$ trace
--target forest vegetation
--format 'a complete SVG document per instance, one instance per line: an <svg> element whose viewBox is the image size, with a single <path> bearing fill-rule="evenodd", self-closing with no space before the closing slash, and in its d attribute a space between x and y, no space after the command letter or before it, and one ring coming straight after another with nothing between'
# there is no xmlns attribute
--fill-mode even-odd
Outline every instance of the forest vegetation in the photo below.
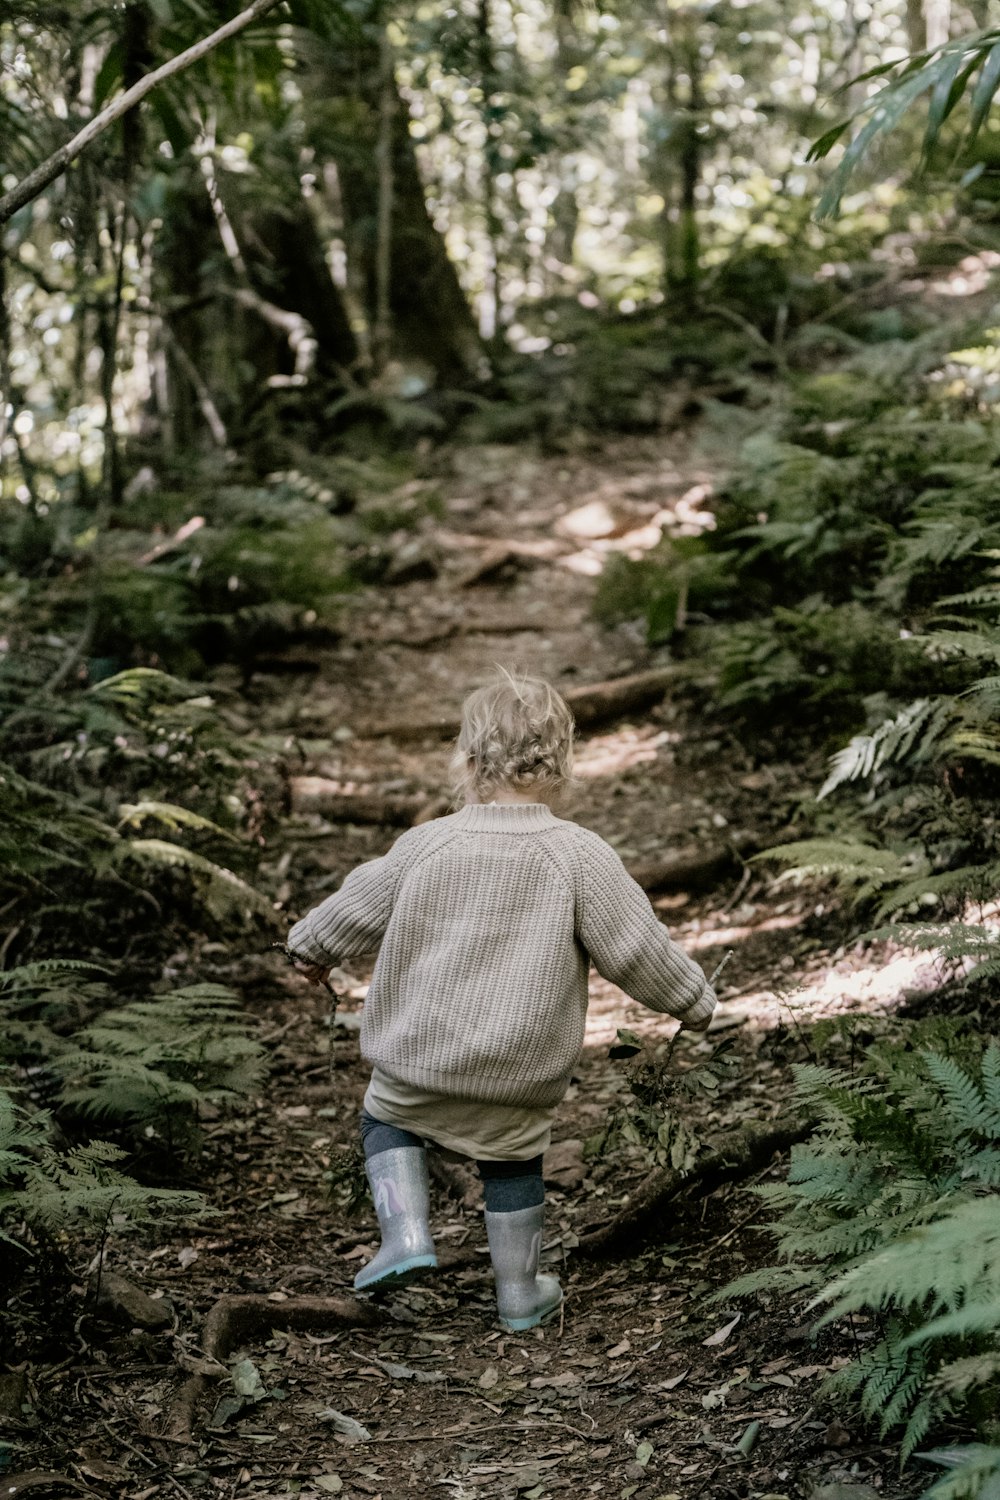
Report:
<svg viewBox="0 0 1000 1500"><path fill-rule="evenodd" d="M46 1371L94 1365L115 1268L221 1213L216 1178L268 1099L278 1000L307 1004L271 946L335 878L301 840L372 823L382 840L443 788L386 781L376 798L302 813L305 781L353 742L379 781L381 736L323 706L352 685L341 647L407 598L409 647L433 651L443 616L418 614L445 577L442 552L499 505L507 535L474 564L440 639L460 641L480 581L545 592L531 519L544 501L516 476L605 471L625 454L680 455L699 481L620 547L585 554L578 581L589 617L563 687L594 683L587 642L628 643L633 671L660 669L676 724L709 728L719 783L791 765L795 796L763 793L751 850L725 850L697 895L718 929L738 899L815 908L821 954L924 955L936 979L917 999L814 1017L792 1004L772 1061L781 1097L742 1093L728 1129L781 1124L791 1161L747 1148L748 1208L767 1227L739 1265L706 1268L703 1299L841 1340L818 1408L877 1449L884 1494L1000 1496L1000 283L1000 17L989 0L465 0L279 0L153 88L27 196L18 187L142 79L242 13L227 0L7 0L0 14L0 713L0 1472L43 1471L37 1412L53 1413ZM586 1140L587 1160L637 1173L658 1205L719 1164L698 1102L736 1088L731 1034L670 1079L672 1046L619 1034L629 1087ZM791 1461L757 1484L752 1422L699 1494L819 1496ZM209 1469L174 1470L154 1428L126 1429L142 1464L115 1493L150 1495L209 1484ZM183 1350L190 1400L268 1325ZM441 700L396 705L397 745L462 697L442 655ZM637 1428L622 1495L674 1494ZM358 1172L348 1151L327 1162L325 1211L345 1221ZM243 1362L218 1429L263 1398ZM362 654L354 702L378 711L408 682L365 684ZM651 1221L659 1256L678 1255L665 1220Z"/></svg>

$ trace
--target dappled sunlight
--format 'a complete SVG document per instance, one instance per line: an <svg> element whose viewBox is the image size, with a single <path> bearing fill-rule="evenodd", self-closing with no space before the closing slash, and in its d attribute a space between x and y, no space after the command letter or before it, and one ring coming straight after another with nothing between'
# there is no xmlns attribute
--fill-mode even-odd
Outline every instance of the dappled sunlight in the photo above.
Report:
<svg viewBox="0 0 1000 1500"><path fill-rule="evenodd" d="M1000 253L984 250L965 257L946 276L929 283L929 290L941 296L960 298L982 293L990 287L993 274L1000 262Z"/></svg>
<svg viewBox="0 0 1000 1500"><path fill-rule="evenodd" d="M683 945L687 950L696 951L723 946L732 946L746 941L761 933L791 929L800 926L806 917L805 911L774 915L756 923L749 923L720 928L707 928L701 932L686 933L683 939Z"/></svg>
<svg viewBox="0 0 1000 1500"><path fill-rule="evenodd" d="M638 727L628 725L610 734L592 737L577 748L573 773L578 779L589 780L620 773L639 765L656 761L663 746L678 742L681 737L675 732L663 730L658 731L651 724Z"/></svg>

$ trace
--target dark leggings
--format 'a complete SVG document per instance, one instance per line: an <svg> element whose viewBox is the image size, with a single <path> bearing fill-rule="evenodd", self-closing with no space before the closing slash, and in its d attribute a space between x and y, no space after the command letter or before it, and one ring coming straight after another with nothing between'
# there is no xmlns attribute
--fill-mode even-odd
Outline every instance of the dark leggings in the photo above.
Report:
<svg viewBox="0 0 1000 1500"><path fill-rule="evenodd" d="M477 1160L476 1164L483 1183L485 1206L488 1212L501 1213L512 1212L542 1204L545 1198L542 1171L543 1156L539 1155L528 1160ZM424 1139L409 1131L383 1123L362 1109L360 1128L366 1160L387 1151L404 1147L424 1148Z"/></svg>

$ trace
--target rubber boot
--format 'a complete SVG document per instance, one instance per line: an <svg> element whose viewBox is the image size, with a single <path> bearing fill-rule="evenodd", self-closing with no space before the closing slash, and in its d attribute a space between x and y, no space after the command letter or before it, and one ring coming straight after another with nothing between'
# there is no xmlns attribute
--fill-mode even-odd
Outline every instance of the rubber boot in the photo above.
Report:
<svg viewBox="0 0 1000 1500"><path fill-rule="evenodd" d="M376 1154L367 1161L366 1170L382 1237L381 1247L372 1260L363 1267L354 1280L354 1288L359 1291L391 1278L407 1278L419 1269L437 1267L437 1260L428 1222L429 1208L429 1184L425 1150L420 1147L400 1147Z"/></svg>
<svg viewBox="0 0 1000 1500"><path fill-rule="evenodd" d="M510 1212L486 1212L485 1217L488 1244L495 1277L498 1312L501 1324L510 1330L519 1331L534 1327L559 1308L562 1301L562 1292L558 1281L554 1277L538 1274L544 1218L544 1204Z"/></svg>

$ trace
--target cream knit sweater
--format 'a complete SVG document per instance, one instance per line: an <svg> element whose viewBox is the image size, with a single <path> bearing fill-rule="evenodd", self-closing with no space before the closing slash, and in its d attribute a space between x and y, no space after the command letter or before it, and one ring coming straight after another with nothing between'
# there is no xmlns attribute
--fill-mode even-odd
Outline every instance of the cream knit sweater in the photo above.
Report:
<svg viewBox="0 0 1000 1500"><path fill-rule="evenodd" d="M524 1106L552 1106L563 1097L583 1043L590 960L601 975L648 1007L702 1026L712 1015L716 998L702 972L672 940L614 850L594 832L556 817L544 804L474 805L405 832L385 856L356 868L337 891L292 928L288 948L309 962L331 964L381 947L362 1017L362 1056L392 1077L448 1096Z"/></svg>

